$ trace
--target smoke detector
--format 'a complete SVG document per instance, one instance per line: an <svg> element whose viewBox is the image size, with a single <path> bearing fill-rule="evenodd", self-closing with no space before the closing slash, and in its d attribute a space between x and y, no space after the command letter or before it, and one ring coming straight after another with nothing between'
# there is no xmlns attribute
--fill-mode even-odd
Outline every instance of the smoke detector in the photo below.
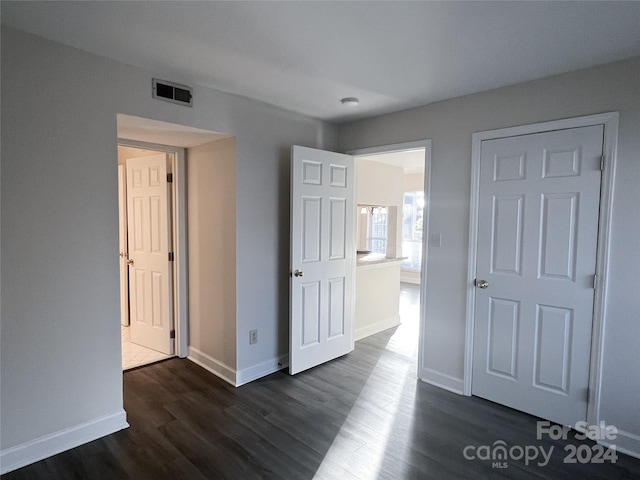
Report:
<svg viewBox="0 0 640 480"><path fill-rule="evenodd" d="M359 99L356 97L345 97L340 100L341 104L348 106L357 106L359 103Z"/></svg>

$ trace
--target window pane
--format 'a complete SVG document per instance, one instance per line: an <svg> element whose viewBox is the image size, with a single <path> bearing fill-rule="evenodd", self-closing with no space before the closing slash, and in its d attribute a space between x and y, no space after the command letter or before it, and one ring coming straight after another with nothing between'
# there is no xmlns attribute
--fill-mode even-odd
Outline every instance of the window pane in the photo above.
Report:
<svg viewBox="0 0 640 480"><path fill-rule="evenodd" d="M368 249L375 253L379 253L386 254L387 240L387 213L386 209L380 209L378 212L368 216L367 233L367 241Z"/></svg>
<svg viewBox="0 0 640 480"><path fill-rule="evenodd" d="M422 245L421 241L403 241L403 256L408 257L407 259L403 260L402 267L403 269L410 270L421 271L422 251Z"/></svg>
<svg viewBox="0 0 640 480"><path fill-rule="evenodd" d="M424 205L424 192L421 191L405 192L403 202L403 255L409 259L403 261L402 265L404 269L420 271L421 266L423 221Z"/></svg>

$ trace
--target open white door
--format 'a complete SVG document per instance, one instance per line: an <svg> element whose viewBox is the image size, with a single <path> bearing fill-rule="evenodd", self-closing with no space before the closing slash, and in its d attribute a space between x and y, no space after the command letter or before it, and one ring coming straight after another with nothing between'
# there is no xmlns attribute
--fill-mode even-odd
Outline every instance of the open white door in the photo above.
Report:
<svg viewBox="0 0 640 480"><path fill-rule="evenodd" d="M476 295L472 394L566 425L586 420L594 294L603 137L603 125L593 126L483 141L481 148Z"/></svg>
<svg viewBox="0 0 640 480"><path fill-rule="evenodd" d="M352 328L353 308L353 282L355 262L354 225L355 204L354 161L352 156L295 146L292 149L291 206L291 219L290 354L290 373L294 374L348 353L354 349Z"/></svg>
<svg viewBox="0 0 640 480"><path fill-rule="evenodd" d="M131 341L166 354L174 354L172 303L172 273L169 255L171 245L169 199L170 191L167 176L168 159L165 153L126 160L127 181L129 276L130 311L131 327Z"/></svg>
<svg viewBox="0 0 640 480"><path fill-rule="evenodd" d="M118 165L118 189L119 211L119 246L120 268L120 313L121 323L124 327L129 325L129 306L128 283L128 268L126 263L128 259L127 246L127 232L126 205L127 203L125 165Z"/></svg>

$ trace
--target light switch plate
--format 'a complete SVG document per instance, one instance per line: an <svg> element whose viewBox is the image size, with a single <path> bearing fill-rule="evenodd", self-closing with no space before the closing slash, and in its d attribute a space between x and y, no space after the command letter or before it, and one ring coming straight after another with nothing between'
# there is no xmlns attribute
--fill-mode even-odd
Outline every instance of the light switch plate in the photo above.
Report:
<svg viewBox="0 0 640 480"><path fill-rule="evenodd" d="M442 235L439 233L432 233L434 234L430 234L430 237L429 246L434 247L441 247L442 243Z"/></svg>

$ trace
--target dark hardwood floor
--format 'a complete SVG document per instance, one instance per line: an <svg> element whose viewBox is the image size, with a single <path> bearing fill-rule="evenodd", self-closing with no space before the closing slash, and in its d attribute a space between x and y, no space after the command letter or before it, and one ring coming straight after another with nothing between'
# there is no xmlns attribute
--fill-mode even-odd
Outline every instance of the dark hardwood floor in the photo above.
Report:
<svg viewBox="0 0 640 480"><path fill-rule="evenodd" d="M235 389L190 361L176 358L124 373L125 406L130 428L4 475L2 479L262 479L469 479L497 478L506 479L640 479L640 460L619 454L617 464L564 464L566 444L594 446L592 442L536 440L536 418L475 397L463 397L416 380L416 330L409 318L402 325L357 342L353 353L292 377L283 371ZM543 456L531 461L507 459L506 468L493 468L491 460L466 460L463 453L466 446L491 446L502 439L509 449L514 446L554 449L548 464L539 466Z"/></svg>

